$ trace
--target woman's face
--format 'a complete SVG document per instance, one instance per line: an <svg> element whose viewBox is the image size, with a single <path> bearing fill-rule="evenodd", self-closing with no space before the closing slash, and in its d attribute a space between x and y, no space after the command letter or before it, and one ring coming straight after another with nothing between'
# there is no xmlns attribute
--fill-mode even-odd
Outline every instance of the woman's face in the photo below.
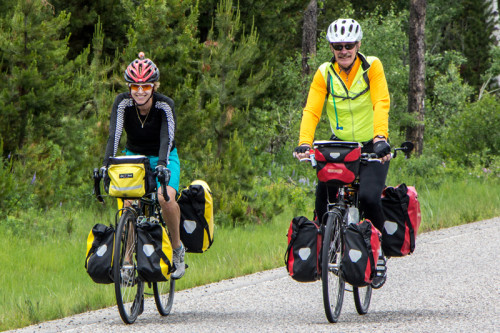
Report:
<svg viewBox="0 0 500 333"><path fill-rule="evenodd" d="M138 105L142 105L148 101L152 94L154 89L154 84L150 83L147 83L143 84L129 84L130 92L132 96L132 97Z"/></svg>

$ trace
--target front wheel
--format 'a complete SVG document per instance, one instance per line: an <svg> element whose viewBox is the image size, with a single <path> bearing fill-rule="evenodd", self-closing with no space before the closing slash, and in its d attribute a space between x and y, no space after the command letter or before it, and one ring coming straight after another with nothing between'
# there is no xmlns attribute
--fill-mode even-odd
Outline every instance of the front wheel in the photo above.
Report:
<svg viewBox="0 0 500 333"><path fill-rule="evenodd" d="M340 314L343 302L345 286L345 282L340 271L340 266L342 251L341 226L342 216L340 211L335 209L328 213L327 222L324 231L323 237L321 266L322 270L322 274L323 296L325 313L329 322L336 323Z"/></svg>
<svg viewBox="0 0 500 333"><path fill-rule="evenodd" d="M144 282L138 277L136 258L137 234L135 228L135 213L124 209L116 230L113 261L113 275L115 287L115 292L118 309L122 320L127 324L132 324L143 310L144 302L143 294L144 290Z"/></svg>
<svg viewBox="0 0 500 333"><path fill-rule="evenodd" d="M175 280L171 278L169 281L163 282L159 282L153 283L153 287L155 303L159 313L163 316L167 316L170 312L172 308L174 298L175 284Z"/></svg>
<svg viewBox="0 0 500 333"><path fill-rule="evenodd" d="M357 310L358 314L363 315L367 313L370 304L372 293L372 289L371 285L367 285L369 286L361 287L353 287L353 292L356 310Z"/></svg>

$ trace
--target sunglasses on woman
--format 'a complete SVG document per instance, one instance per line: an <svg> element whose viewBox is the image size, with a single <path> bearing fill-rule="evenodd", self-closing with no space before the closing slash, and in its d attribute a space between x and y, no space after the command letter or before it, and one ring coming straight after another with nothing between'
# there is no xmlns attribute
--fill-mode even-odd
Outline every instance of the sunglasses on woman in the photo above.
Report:
<svg viewBox="0 0 500 333"><path fill-rule="evenodd" d="M129 84L129 88L133 91L136 92L140 90L138 89L142 89L144 92L148 92L152 90L154 86L154 84L150 83L146 83L148 84Z"/></svg>
<svg viewBox="0 0 500 333"><path fill-rule="evenodd" d="M354 49L357 43L341 44L335 44L333 43L331 44L334 50L338 51L342 51L344 47L346 50L350 50Z"/></svg>

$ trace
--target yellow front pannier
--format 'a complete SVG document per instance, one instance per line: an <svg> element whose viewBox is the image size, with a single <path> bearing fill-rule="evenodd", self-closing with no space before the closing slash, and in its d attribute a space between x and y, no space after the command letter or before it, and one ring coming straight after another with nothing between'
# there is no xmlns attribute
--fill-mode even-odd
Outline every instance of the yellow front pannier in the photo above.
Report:
<svg viewBox="0 0 500 333"><path fill-rule="evenodd" d="M145 155L131 155L129 156L110 157L107 169L107 176L105 179L105 190L110 196L122 198L139 198L155 190L156 183L155 181L153 172L150 167L149 160Z"/></svg>

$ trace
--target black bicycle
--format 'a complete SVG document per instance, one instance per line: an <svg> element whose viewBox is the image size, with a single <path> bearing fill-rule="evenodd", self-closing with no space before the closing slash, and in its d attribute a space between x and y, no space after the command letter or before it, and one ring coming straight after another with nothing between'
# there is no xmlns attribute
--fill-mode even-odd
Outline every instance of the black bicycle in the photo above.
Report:
<svg viewBox="0 0 500 333"><path fill-rule="evenodd" d="M323 160L324 155L319 151L323 148L331 147L335 151L342 151L341 155L335 156L331 153L333 157L343 158L347 156L354 156L349 162L352 170L344 169L342 164L332 164L333 168L323 170L327 173L352 173L351 178L347 177L336 184L339 188L337 197L333 203L329 203L327 212L321 220L321 230L323 237L321 253L322 282L324 309L328 321L333 323L337 322L340 315L346 290L353 292L355 305L358 314L362 315L367 313L371 301L372 291L371 285L360 287L353 286L351 290L346 288L346 283L342 274L341 260L344 249L344 233L348 223L357 223L363 219L363 212L359 212L359 201L358 197L359 183L359 163L381 162L374 153L352 154L357 150L361 151L361 144L357 142L331 141L316 141L309 159L313 167L319 171L319 167L325 167L317 160ZM412 142L404 142L400 148L394 149L392 156L397 157L397 151L402 151L406 154L410 153L413 148ZM321 154L322 158L318 159L318 154ZM318 173L318 179L322 174Z"/></svg>
<svg viewBox="0 0 500 333"><path fill-rule="evenodd" d="M169 281L148 283L143 280L137 271L137 228L138 224L146 222L160 223L169 232L162 217L156 189L140 198L135 200L130 200L131 204L116 211L114 224L115 228L115 237L113 257L112 275L114 281L116 301L121 318L127 324L132 324L143 311L144 305L145 283L152 289L157 309L161 316L166 316L170 313L173 304L175 287L175 281L172 277ZM94 181L94 192L98 201L103 203L105 198L101 195L100 186L101 176L98 169L94 169L93 175ZM161 175L155 175L159 181L168 201L166 186L169 180L167 176ZM123 203L126 198L118 198L119 202Z"/></svg>

